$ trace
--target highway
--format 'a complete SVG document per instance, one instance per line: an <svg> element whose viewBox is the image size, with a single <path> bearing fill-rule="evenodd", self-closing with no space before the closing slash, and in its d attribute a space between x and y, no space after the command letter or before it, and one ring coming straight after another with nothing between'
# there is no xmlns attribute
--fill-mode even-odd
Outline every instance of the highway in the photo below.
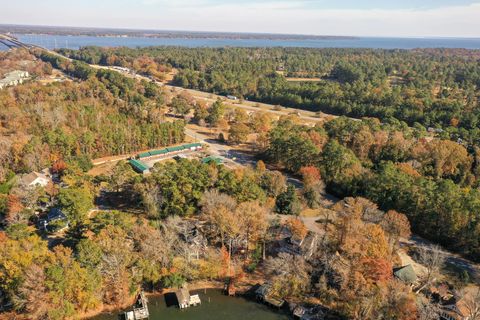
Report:
<svg viewBox="0 0 480 320"><path fill-rule="evenodd" d="M114 68L115 67L89 64L91 68L100 69L106 69L118 72L128 77L146 81L153 82L162 87L173 92L188 92L195 100L201 100L212 103L219 99L224 100L228 107L235 107L243 109L247 111L263 111L269 113L278 117L286 115L294 114L296 115L307 124L315 125L315 123L338 117L338 116L320 112L318 113L299 109L282 107L280 105L280 111L276 105L244 100L236 100L228 99L224 96L192 89L187 89L170 85L166 83L155 81L145 76L128 72ZM35 48L43 50L49 53L63 58L72 61L74 60L59 53L42 47L23 43L14 38L0 33L0 39L5 39L14 42L18 47ZM359 120L361 119L351 118L353 120Z"/></svg>

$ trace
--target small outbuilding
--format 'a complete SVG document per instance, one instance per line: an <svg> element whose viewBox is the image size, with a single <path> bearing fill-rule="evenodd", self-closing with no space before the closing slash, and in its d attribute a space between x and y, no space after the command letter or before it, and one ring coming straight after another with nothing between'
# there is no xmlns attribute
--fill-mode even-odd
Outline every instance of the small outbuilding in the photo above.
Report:
<svg viewBox="0 0 480 320"><path fill-rule="evenodd" d="M417 277L412 265L408 264L408 265L393 269L393 274L395 278L401 281L406 284L411 285L415 284L417 280Z"/></svg>
<svg viewBox="0 0 480 320"><path fill-rule="evenodd" d="M224 161L220 158L212 156L209 156L202 159L202 163L207 164L209 164L213 162L218 165L222 164L223 162Z"/></svg>
<svg viewBox="0 0 480 320"><path fill-rule="evenodd" d="M176 291L175 294L177 299L178 305L180 309L187 308L190 306L190 295L189 291L186 287L182 287L182 288Z"/></svg>
<svg viewBox="0 0 480 320"><path fill-rule="evenodd" d="M129 162L132 167L136 172L140 173L145 174L150 172L148 166L143 162L139 160L134 159L130 159Z"/></svg>

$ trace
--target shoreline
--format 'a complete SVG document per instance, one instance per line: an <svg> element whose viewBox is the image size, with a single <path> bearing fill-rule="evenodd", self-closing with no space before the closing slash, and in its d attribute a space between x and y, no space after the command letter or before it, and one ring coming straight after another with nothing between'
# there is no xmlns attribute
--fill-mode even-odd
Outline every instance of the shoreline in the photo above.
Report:
<svg viewBox="0 0 480 320"><path fill-rule="evenodd" d="M98 308L84 313L78 314L71 320L76 319L87 320L103 314L111 313L131 307L135 303L136 297L136 293L133 297L129 298L127 302L118 306L112 306L102 305ZM213 280L211 281L199 281L188 284L188 288L190 291L209 290L214 289L223 290L224 286L224 282L218 281ZM167 288L159 291L144 292L147 297L158 297L170 293L175 292L178 288ZM239 295L243 294L246 290L244 289L248 286L239 286L238 289Z"/></svg>

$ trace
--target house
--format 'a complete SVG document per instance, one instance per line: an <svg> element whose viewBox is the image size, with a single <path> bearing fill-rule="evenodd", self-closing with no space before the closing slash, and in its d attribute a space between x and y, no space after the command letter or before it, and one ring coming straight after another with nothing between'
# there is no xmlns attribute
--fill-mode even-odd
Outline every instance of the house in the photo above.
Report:
<svg viewBox="0 0 480 320"><path fill-rule="evenodd" d="M417 281L417 277L415 272L413 268L409 263L408 265L396 268L393 269L393 274L395 278L406 284L410 285L414 285Z"/></svg>
<svg viewBox="0 0 480 320"><path fill-rule="evenodd" d="M445 320L469 320L471 319L467 316L468 312L463 302L461 301L452 301L452 303L450 304L442 305L440 309L440 319Z"/></svg>
<svg viewBox="0 0 480 320"><path fill-rule="evenodd" d="M29 72L25 71L16 70L6 74L4 78L0 80L0 89L2 89L9 86L15 86L19 84L22 84L25 80L29 78Z"/></svg>
<svg viewBox="0 0 480 320"><path fill-rule="evenodd" d="M47 232L53 232L66 228L68 228L69 225L68 218L59 208L52 208L48 213L46 219L43 219L39 221L39 225Z"/></svg>
<svg viewBox="0 0 480 320"><path fill-rule="evenodd" d="M440 320L472 320L469 316L469 310L465 302L465 299L460 298L459 296L451 292L448 286L444 285L439 286L430 288L432 300L440 306Z"/></svg>
<svg viewBox="0 0 480 320"><path fill-rule="evenodd" d="M319 243L318 234L308 231L306 235L302 239L298 235L294 235L291 231L287 226L282 226L279 230L277 234L276 239L272 244L272 250L277 253L284 252L293 255L300 255L306 258L308 258L312 256Z"/></svg>
<svg viewBox="0 0 480 320"><path fill-rule="evenodd" d="M21 184L27 187L34 187L39 186L43 187L47 186L50 181L51 183L51 176L45 172L48 172L44 170L42 173L36 172L35 171L23 176L20 181Z"/></svg>

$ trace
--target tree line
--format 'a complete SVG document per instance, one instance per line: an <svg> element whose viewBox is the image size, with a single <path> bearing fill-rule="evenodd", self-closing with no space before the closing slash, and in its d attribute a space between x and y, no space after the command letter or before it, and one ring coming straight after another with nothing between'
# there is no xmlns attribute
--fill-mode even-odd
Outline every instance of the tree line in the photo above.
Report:
<svg viewBox="0 0 480 320"><path fill-rule="evenodd" d="M325 182L328 191L340 197L351 196L360 196L365 197L376 203L384 210L393 209L406 214L412 225L413 231L426 238L442 244L450 249L464 254L477 261L480 253L479 213L480 193L478 189L478 164L463 146L448 140L426 139L413 130L408 128L405 132L388 125L382 125L377 121L371 120L355 121L342 117L313 128L297 124L289 119L282 120L269 132L269 144L265 151L265 157L270 161L281 165L293 172L299 172L300 168L307 166L317 166L321 173L321 180Z"/></svg>
<svg viewBox="0 0 480 320"><path fill-rule="evenodd" d="M163 94L158 86L144 81L139 83L125 77L116 72L105 70L94 70L84 63L69 61L50 54L40 54L42 59L78 79L74 81L68 81L46 85L34 82L0 91L0 112L2 130L6 133L1 139L2 149L0 159L1 169L0 180L3 182L9 171L17 172L27 172L48 167L59 160L75 163L85 170L91 168L90 159L139 151L182 142L184 138L184 120L166 121L164 116L166 107Z"/></svg>
<svg viewBox="0 0 480 320"><path fill-rule="evenodd" d="M158 68L176 68L180 70L172 82L176 85L226 95L234 95L252 100L292 107L354 117L376 117L384 121L393 118L413 126L443 128L443 137L455 139L461 138L472 144L477 144L479 140L478 126L479 116L478 100L480 80L480 69L478 65L479 50L440 49L406 50L339 49L278 48L196 48L158 47L138 49L119 48L109 49L87 47L77 51L64 49L60 52L73 58L95 63L128 66L149 74L134 64L135 59L147 59ZM287 76L302 77L321 77L320 82L288 82Z"/></svg>

